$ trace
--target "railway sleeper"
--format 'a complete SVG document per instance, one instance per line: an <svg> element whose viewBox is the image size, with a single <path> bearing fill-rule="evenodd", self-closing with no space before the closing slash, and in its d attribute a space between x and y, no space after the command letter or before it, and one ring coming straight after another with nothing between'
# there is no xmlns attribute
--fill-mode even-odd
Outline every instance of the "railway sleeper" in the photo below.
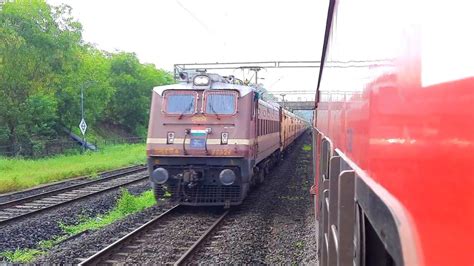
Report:
<svg viewBox="0 0 474 266"><path fill-rule="evenodd" d="M115 257L126 257L130 256L130 254L126 252L120 252L116 253L112 256Z"/></svg>
<svg viewBox="0 0 474 266"><path fill-rule="evenodd" d="M76 195L80 196L82 195L89 194L92 192L89 190L75 190L72 192L76 193ZM91 191L94 192L98 192L96 191Z"/></svg>
<svg viewBox="0 0 474 266"><path fill-rule="evenodd" d="M8 208L10 209L5 209L4 212L9 213L13 213L13 214L17 213L24 214L22 213L26 213L29 211L24 209Z"/></svg>
<svg viewBox="0 0 474 266"><path fill-rule="evenodd" d="M57 195L59 196L54 196L50 198L61 200L70 200L71 198L72 197L67 197L63 195Z"/></svg>
<svg viewBox="0 0 474 266"><path fill-rule="evenodd" d="M130 245L123 248L125 250L135 251L135 250L140 248L140 246L138 245Z"/></svg>
<svg viewBox="0 0 474 266"><path fill-rule="evenodd" d="M179 246L181 247L175 247L174 250L179 251L187 251L188 249L189 248L185 247Z"/></svg>
<svg viewBox="0 0 474 266"><path fill-rule="evenodd" d="M26 205L21 205L15 206L16 208L25 209L40 209L44 207L36 205L30 205L24 204Z"/></svg>
<svg viewBox="0 0 474 266"><path fill-rule="evenodd" d="M119 264L119 261L110 259L107 260L102 263L107 264Z"/></svg>
<svg viewBox="0 0 474 266"><path fill-rule="evenodd" d="M45 207L47 207L58 204L59 202L56 200L44 199L46 200L41 200L33 202L35 203L41 204Z"/></svg>

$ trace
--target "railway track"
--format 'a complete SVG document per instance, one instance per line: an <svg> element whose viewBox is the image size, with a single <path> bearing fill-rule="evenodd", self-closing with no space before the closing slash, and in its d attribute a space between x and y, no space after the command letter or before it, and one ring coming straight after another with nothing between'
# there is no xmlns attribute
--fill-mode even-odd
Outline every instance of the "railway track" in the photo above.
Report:
<svg viewBox="0 0 474 266"><path fill-rule="evenodd" d="M138 173L143 172L147 168L143 166L134 166L136 167L125 168L107 175L103 178L89 181L84 183L76 184L42 193L17 199L2 203L0 203L0 226L54 208L82 199L128 185L140 182L148 178L148 175L139 175Z"/></svg>
<svg viewBox="0 0 474 266"><path fill-rule="evenodd" d="M186 222L186 217L189 213L181 211L182 205L176 205L148 222L142 225L136 229L90 257L82 261L79 265L108 265L130 263L127 259L141 248L145 244L155 243L159 244L163 237L170 233L167 229L166 225L170 224L172 225L184 220ZM190 223L187 225L192 227L192 234L185 234L180 240L175 240L177 244L170 247L170 252L160 259L159 264L176 265L181 265L191 256L196 249L219 224L229 212L228 210L218 215L211 215L203 220L201 224L197 225ZM154 252L151 256L157 255Z"/></svg>
<svg viewBox="0 0 474 266"><path fill-rule="evenodd" d="M92 180L92 179L96 180L106 178L114 175L119 174L124 172L133 171L137 169L144 169L144 165L134 165L98 173L96 179L89 175L85 176L81 176L68 179L47 184L44 184L23 190L5 193L0 194L0 204L19 199L24 198L43 193L59 189L65 187L86 183Z"/></svg>

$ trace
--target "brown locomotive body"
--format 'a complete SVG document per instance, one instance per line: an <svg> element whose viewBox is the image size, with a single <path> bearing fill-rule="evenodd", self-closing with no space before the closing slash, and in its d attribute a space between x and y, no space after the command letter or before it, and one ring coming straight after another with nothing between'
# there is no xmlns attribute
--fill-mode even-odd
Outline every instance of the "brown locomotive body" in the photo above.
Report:
<svg viewBox="0 0 474 266"><path fill-rule="evenodd" d="M190 79L177 84L155 87L153 91L147 142L147 152L150 175L155 194L159 198L170 195L171 200L187 205L222 205L227 206L240 204L247 194L251 186L262 182L270 167L279 160L282 152L306 127L302 120L275 104L260 100L258 92L252 87L240 85L218 75L201 73L195 75Z"/></svg>

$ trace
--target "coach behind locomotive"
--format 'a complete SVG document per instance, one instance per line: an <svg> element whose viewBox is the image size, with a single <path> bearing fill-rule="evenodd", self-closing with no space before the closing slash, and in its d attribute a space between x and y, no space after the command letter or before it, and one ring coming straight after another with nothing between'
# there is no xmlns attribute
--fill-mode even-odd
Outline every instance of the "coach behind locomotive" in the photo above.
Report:
<svg viewBox="0 0 474 266"><path fill-rule="evenodd" d="M189 78L185 77L179 84L155 87L153 91L147 142L147 151L150 176L156 198L170 196L172 200L187 205L222 205L227 206L240 204L247 194L251 186L262 182L270 167L279 160L282 150L299 135L303 132L305 126L301 120L286 113L277 105L260 100L258 92L252 87L238 84L233 79L203 72L197 72ZM281 116L290 117L291 123L286 123L288 128L282 129ZM285 136L279 132L288 132ZM288 136L288 141L283 137Z"/></svg>

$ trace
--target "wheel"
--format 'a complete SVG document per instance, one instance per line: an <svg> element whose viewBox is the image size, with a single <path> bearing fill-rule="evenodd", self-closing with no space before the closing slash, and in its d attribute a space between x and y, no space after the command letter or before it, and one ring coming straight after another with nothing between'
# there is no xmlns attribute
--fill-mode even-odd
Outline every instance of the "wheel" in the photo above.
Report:
<svg viewBox="0 0 474 266"><path fill-rule="evenodd" d="M252 188L256 186L257 184L257 180L256 182L257 177L257 173L253 173L255 174L252 176L251 175L250 181L250 185Z"/></svg>
<svg viewBox="0 0 474 266"><path fill-rule="evenodd" d="M353 240L354 250L353 265L355 266L366 265L365 262L365 217L359 205L356 204L355 212L354 235Z"/></svg>
<svg viewBox="0 0 474 266"><path fill-rule="evenodd" d="M268 165L264 168L264 172L266 176L270 173L270 166Z"/></svg>
<svg viewBox="0 0 474 266"><path fill-rule="evenodd" d="M265 176L265 171L266 173L265 169L263 169L258 173L258 177L257 182L258 184L262 184L264 182Z"/></svg>

